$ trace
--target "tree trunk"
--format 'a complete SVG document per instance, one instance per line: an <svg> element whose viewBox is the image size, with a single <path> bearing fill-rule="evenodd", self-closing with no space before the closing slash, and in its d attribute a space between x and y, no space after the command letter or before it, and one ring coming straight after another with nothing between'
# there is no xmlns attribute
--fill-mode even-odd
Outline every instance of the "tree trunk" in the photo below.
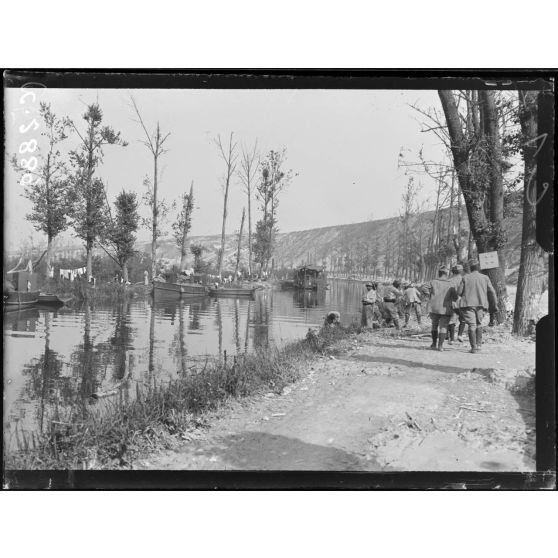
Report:
<svg viewBox="0 0 558 558"><path fill-rule="evenodd" d="M238 270L240 261L241 245L243 230L245 218L245 212L244 207L243 209L240 228L238 240L238 244L236 260L235 272L234 279L236 280L238 276Z"/></svg>
<svg viewBox="0 0 558 558"><path fill-rule="evenodd" d="M93 243L89 240L86 245L86 273L87 281L89 281L92 276L92 257Z"/></svg>
<svg viewBox="0 0 558 558"><path fill-rule="evenodd" d="M251 210L251 199L250 188L248 185L248 194L247 192L248 200L248 268L250 276L252 275L252 233Z"/></svg>
<svg viewBox="0 0 558 558"><path fill-rule="evenodd" d="M151 256L152 260L151 265L151 280L153 280L157 274L157 257L156 253L157 249L157 228L158 224L157 221L158 215L157 198L158 176L158 156L156 152L154 155L154 168L153 191L152 223L152 237ZM159 122L157 125L157 146L159 139Z"/></svg>
<svg viewBox="0 0 558 558"><path fill-rule="evenodd" d="M537 93L533 91L519 91L519 114L522 132L522 137L524 161L524 182L522 235L520 263L515 304L513 327L513 334L526 335L529 331L529 322L536 319L538 311L538 302L542 291L545 274L544 253L536 240L536 205L530 202L528 194L528 182L536 171L536 160L535 155L537 148L535 140L537 136Z"/></svg>
<svg viewBox="0 0 558 558"><path fill-rule="evenodd" d="M47 239L47 250L45 256L46 271L45 274L47 280L51 278L51 272L52 268L51 265L53 245L53 238L49 235Z"/></svg>
<svg viewBox="0 0 558 558"><path fill-rule="evenodd" d="M225 159L227 166L227 173L225 187L223 210L222 232L221 237L221 247L219 253L217 275L221 278L222 272L225 243L225 236L227 212L228 197L229 191L230 181L232 170L233 133L231 132L229 143L229 150L228 159Z"/></svg>
<svg viewBox="0 0 558 558"><path fill-rule="evenodd" d="M128 281L128 268L127 263L124 263L122 266L122 275L124 284L126 284Z"/></svg>

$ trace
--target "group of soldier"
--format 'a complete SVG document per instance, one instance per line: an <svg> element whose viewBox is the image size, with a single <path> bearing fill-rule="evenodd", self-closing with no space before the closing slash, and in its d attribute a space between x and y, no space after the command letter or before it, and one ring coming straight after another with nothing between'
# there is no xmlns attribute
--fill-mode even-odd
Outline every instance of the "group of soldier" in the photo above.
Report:
<svg viewBox="0 0 558 558"><path fill-rule="evenodd" d="M468 326L468 336L471 347L470 353L477 353L481 349L483 333L482 322L486 311L495 312L497 301L496 293L488 276L480 273L479 261L470 260L465 270L462 264L455 264L450 270L445 265L438 268L438 277L420 286L413 283L396 280L388 285L382 285L381 297L378 291L378 282L374 281L366 283L367 292L363 298L363 325L380 324L384 321L386 325L394 325L397 330L401 329L400 323L401 317L405 319L404 327L408 326L411 313L415 313L419 326L422 321L422 301L429 299L429 314L432 321L431 333L433 350L443 351L445 341L452 345L455 340L455 330L458 325L457 341L463 342L464 329Z"/></svg>

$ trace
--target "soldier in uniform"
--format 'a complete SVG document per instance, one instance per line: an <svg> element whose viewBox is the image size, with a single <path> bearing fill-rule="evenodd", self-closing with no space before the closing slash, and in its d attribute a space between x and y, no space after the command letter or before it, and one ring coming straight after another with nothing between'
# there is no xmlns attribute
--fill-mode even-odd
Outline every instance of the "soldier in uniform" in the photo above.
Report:
<svg viewBox="0 0 558 558"><path fill-rule="evenodd" d="M461 325L463 322L463 330L465 324L459 309L459 299L453 303L454 311L450 319L448 330L448 344L453 344L455 337L455 328L457 323L459 323L459 329L462 333ZM451 271L452 275L450 279L456 291L461 283L463 275L463 266L460 264L452 266Z"/></svg>
<svg viewBox="0 0 558 558"><path fill-rule="evenodd" d="M453 303L457 298L457 293L452 283L448 277L449 271L446 266L442 266L438 272L438 278L426 283L423 287L423 292L430 297L430 315L432 322L432 327L431 331L432 339L431 349L442 351L444 342L446 338L448 325L453 311Z"/></svg>
<svg viewBox="0 0 558 558"><path fill-rule="evenodd" d="M377 301L377 282L367 282L365 286L366 286L366 292L362 300L363 307L362 310L362 323L363 327L372 327L377 311L376 303Z"/></svg>
<svg viewBox="0 0 558 558"><path fill-rule="evenodd" d="M465 322L468 326L468 335L471 346L470 353L475 353L479 352L481 347L483 330L481 325L484 314L487 310L495 311L497 304L497 296L494 288L488 276L480 273L478 261L471 261L469 265L470 269L470 273L464 276L457 292L460 297L460 308Z"/></svg>
<svg viewBox="0 0 558 558"><path fill-rule="evenodd" d="M418 325L421 325L421 301L420 294L413 283L406 284L404 291L403 299L404 301L404 305L405 327L407 327L410 317L410 313L414 310L417 319Z"/></svg>
<svg viewBox="0 0 558 558"><path fill-rule="evenodd" d="M392 284L385 287L383 294L384 307L388 316L388 322L393 321L396 329L400 331L399 318L399 314L396 305L397 300L404 294L399 290L400 286L400 282L396 280Z"/></svg>

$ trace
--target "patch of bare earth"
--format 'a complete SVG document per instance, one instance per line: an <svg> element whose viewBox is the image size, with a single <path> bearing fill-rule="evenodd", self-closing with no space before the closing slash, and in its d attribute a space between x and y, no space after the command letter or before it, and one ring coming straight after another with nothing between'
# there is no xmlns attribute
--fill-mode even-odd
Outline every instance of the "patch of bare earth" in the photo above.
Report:
<svg viewBox="0 0 558 558"><path fill-rule="evenodd" d="M240 403L231 403L212 419L208 428L196 429L176 450L139 461L135 467L150 469L352 470L513 471L535 471L534 343L495 335L484 344L480 354L468 354L468 344L456 343L443 352L429 350L429 338L421 336L398 336L370 333L356 336L335 356L317 358L303 373L301 379L278 395L272 393Z"/></svg>

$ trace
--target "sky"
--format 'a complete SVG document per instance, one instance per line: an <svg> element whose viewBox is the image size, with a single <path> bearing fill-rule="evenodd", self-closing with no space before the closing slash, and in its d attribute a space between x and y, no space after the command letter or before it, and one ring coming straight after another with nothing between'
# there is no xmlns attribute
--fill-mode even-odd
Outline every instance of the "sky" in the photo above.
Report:
<svg viewBox="0 0 558 558"><path fill-rule="evenodd" d="M221 230L223 198L222 183L225 167L213 140L219 134L226 141L232 131L239 146L252 147L256 138L261 153L286 148L286 168L297 174L281 196L278 214L278 228L284 232L391 217L398 214L404 187L408 179L403 168L397 168L402 147L408 160L417 160L421 147L428 158L442 161L444 149L434 134L421 132L421 115L408 105L413 104L425 108L440 105L436 91L418 90L197 90L32 89L37 95L21 99L24 89L6 89L5 94L5 116L6 139L4 189L4 210L6 247L13 248L32 235L35 243L43 239L24 218L30 209L30 202L22 196L23 190L14 171L7 164L8 158L19 150L22 141L36 139L41 147L41 129L20 133L19 129L38 117L39 102L48 102L57 116L69 116L82 131L86 125L81 117L87 105L98 100L103 113L103 122L117 130L128 143L127 147L107 146L104 150L104 159L96 174L104 180L111 202L123 188L144 194L143 178L153 171L153 156L141 142L143 132L130 106L130 93L134 95L148 129L152 130L159 120L163 133L170 132L166 145L169 151L160 158L160 196L171 202L188 190L193 179L196 203L191 235L219 234ZM230 186L227 228L229 234L238 229L246 196L236 176ZM72 134L60 147L65 152L76 147L79 138ZM435 188L432 180L422 175L423 198ZM139 232L140 240L148 240L149 232L145 229ZM168 234L175 211L165 228ZM253 223L260 217L257 208ZM140 213L147 215L145 206Z"/></svg>

